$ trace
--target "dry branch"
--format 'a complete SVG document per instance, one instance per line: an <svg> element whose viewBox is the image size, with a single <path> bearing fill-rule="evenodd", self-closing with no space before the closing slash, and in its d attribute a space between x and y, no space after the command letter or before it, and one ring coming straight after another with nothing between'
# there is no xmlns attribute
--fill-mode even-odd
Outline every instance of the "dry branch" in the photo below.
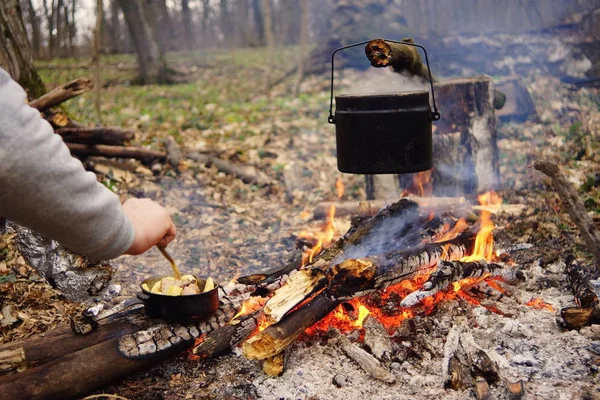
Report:
<svg viewBox="0 0 600 400"><path fill-rule="evenodd" d="M532 165L533 168L540 171L550 178L552 186L559 196L571 218L578 228L589 250L594 256L597 270L600 271L600 231L587 212L584 204L573 185L569 183L564 175L556 164L552 162L544 160L537 160Z"/></svg>
<svg viewBox="0 0 600 400"><path fill-rule="evenodd" d="M78 79L52 90L41 97L30 102L29 105L32 107L42 111L60 104L65 101L77 96L90 90L94 87L94 83L90 80L85 78L78 78Z"/></svg>
<svg viewBox="0 0 600 400"><path fill-rule="evenodd" d="M251 184L268 185L273 184L273 180L264 173L253 166L247 165L235 165L229 161L203 154L194 152L187 154L187 157L198 162L205 164L207 167L214 166L220 171L226 174L232 175L237 177L245 183Z"/></svg>
<svg viewBox="0 0 600 400"><path fill-rule="evenodd" d="M66 143L73 155L80 156L98 156L122 158L133 158L147 161L152 160L165 160L167 156L166 152L136 147L102 145L88 145L76 143Z"/></svg>
<svg viewBox="0 0 600 400"><path fill-rule="evenodd" d="M55 132L61 136L65 142L88 144L122 145L128 142L134 138L135 132L131 130L113 127L63 127L55 130Z"/></svg>

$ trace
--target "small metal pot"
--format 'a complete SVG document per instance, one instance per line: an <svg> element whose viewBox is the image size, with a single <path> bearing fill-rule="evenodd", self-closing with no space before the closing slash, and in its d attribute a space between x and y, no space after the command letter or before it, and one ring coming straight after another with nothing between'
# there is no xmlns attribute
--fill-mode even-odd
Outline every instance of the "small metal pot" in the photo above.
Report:
<svg viewBox="0 0 600 400"><path fill-rule="evenodd" d="M219 302L218 285L215 288L207 292L193 295L188 295L172 296L148 292L142 288L142 293L138 294L138 298L144 302L146 311L149 316L175 322L187 322L208 317L214 313L219 307ZM150 289L158 281L163 278L159 277L155 277L144 280L141 285L146 284ZM203 287L206 281L203 279L198 279L199 286Z"/></svg>
<svg viewBox="0 0 600 400"><path fill-rule="evenodd" d="M432 167L432 134L431 109L429 103L429 93L425 90L412 92L366 95L336 95L335 124L338 168L341 172L359 174L392 174L409 173L427 170Z"/></svg>

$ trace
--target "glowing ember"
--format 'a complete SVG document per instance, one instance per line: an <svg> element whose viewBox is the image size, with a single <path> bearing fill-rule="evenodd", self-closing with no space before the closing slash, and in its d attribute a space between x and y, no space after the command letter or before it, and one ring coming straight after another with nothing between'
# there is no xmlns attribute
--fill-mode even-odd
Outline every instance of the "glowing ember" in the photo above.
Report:
<svg viewBox="0 0 600 400"><path fill-rule="evenodd" d="M533 298L524 305L529 306L538 309L548 310L546 311L554 312L555 310L551 305L545 302L540 298Z"/></svg>
<svg viewBox="0 0 600 400"><path fill-rule="evenodd" d="M484 259L488 261L492 261L496 258L493 249L493 239L492 232L494 228L494 225L491 219L491 213L490 209L499 208L502 202L501 198L496 192L491 191L478 196L478 200L482 206L486 206L482 210L480 223L481 223L480 231L477 233L473 254L460 260L469 262Z"/></svg>

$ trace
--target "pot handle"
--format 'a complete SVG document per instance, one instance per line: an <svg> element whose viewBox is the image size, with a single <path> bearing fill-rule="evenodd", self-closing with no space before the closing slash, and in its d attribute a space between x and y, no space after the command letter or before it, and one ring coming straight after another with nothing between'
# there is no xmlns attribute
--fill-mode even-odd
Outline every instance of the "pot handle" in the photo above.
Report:
<svg viewBox="0 0 600 400"><path fill-rule="evenodd" d="M381 39L383 41L417 47L422 49L424 53L429 76L433 105L433 110L430 114L430 118L432 121L436 121L440 119L440 114L438 111L436 104L432 76L427 53L425 48L418 44L408 42L385 39ZM328 121L331 125L335 123L335 118L333 112L333 101L334 79L334 60L335 54L339 51L366 44L375 39L365 41L356 43L338 48L332 53L331 60L331 79L330 100L330 104Z"/></svg>
<svg viewBox="0 0 600 400"><path fill-rule="evenodd" d="M142 292L141 292L137 294L137 298L142 301L145 302L150 299L150 296Z"/></svg>

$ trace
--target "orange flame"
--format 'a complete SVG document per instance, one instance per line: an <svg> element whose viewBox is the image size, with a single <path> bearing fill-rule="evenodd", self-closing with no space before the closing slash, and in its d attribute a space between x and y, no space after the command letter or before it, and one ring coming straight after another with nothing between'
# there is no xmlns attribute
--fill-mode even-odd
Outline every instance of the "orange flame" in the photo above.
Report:
<svg viewBox="0 0 600 400"><path fill-rule="evenodd" d="M254 296L243 301L239 311L235 315L232 319L232 321L242 316L247 315L253 312L262 308L267 300L266 298Z"/></svg>
<svg viewBox="0 0 600 400"><path fill-rule="evenodd" d="M483 206L480 221L481 225L480 230L477 234L473 254L460 260L469 262L484 259L490 261L495 260L495 255L493 249L493 239L492 232L495 226L491 218L491 214L490 209L499 208L502 202L502 198L495 191L491 191L478 196L479 203Z"/></svg>
<svg viewBox="0 0 600 400"><path fill-rule="evenodd" d="M343 196L344 192L344 185L341 177L338 177L335 184L336 189L337 197L340 198Z"/></svg>
<svg viewBox="0 0 600 400"><path fill-rule="evenodd" d="M451 240L455 238L463 232L468 226L468 224L464 218L460 218L450 230L449 225L445 224L443 233L438 237L434 238L436 242L441 242Z"/></svg>
<svg viewBox="0 0 600 400"><path fill-rule="evenodd" d="M533 298L524 305L529 306L538 309L543 309L552 312L556 311L555 310L551 305L545 302L540 298Z"/></svg>
<svg viewBox="0 0 600 400"><path fill-rule="evenodd" d="M315 235L317 239L317 243L310 249L305 251L302 257L302 265L304 266L308 263L312 263L314 256L318 254L323 248L329 246L333 240L335 233L335 228L334 224L335 216L335 204L331 204L331 205L328 211L328 216L327 221L324 227L322 232L319 232Z"/></svg>

